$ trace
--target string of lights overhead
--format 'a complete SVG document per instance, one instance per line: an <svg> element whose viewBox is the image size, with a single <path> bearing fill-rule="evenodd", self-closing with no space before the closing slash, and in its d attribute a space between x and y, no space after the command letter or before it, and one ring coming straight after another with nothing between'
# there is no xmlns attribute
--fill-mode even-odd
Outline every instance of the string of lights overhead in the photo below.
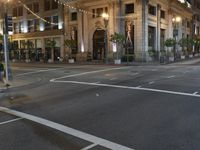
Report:
<svg viewBox="0 0 200 150"><path fill-rule="evenodd" d="M79 12L83 12L82 13L94 15L94 13L90 12L87 11L70 5L68 3L73 1L75 0L53 0L56 2L61 5L67 6L68 8L73 9ZM55 23L48 21L45 19L41 17L35 13L25 4L20 0L17 1L21 4L22 4L23 7L37 18L49 24L54 25L58 25L58 23Z"/></svg>
<svg viewBox="0 0 200 150"><path fill-rule="evenodd" d="M36 17L41 20L49 24L54 25L58 25L58 23L56 23L50 22L43 18L38 15L31 10L30 9L29 7L20 0L17 1L21 4L22 4L24 8Z"/></svg>
<svg viewBox="0 0 200 150"><path fill-rule="evenodd" d="M90 12L83 9L72 6L67 3L75 1L73 0L53 0L59 4L66 6L69 8L73 9L79 12L85 13L86 14L95 15L95 13Z"/></svg>
<svg viewBox="0 0 200 150"><path fill-rule="evenodd" d="M76 12L80 12L84 13L88 15L94 15L96 16L97 14L83 9L73 6L72 6L67 3L75 1L73 0L53 0L56 2L61 5L63 5L69 8L78 11ZM19 3L23 5L23 7L37 18L49 24L54 25L59 25L58 23L54 23L47 20L41 17L35 13L25 4L20 0L18 0ZM120 17L118 18L128 18L133 16L127 16L129 17L125 16Z"/></svg>

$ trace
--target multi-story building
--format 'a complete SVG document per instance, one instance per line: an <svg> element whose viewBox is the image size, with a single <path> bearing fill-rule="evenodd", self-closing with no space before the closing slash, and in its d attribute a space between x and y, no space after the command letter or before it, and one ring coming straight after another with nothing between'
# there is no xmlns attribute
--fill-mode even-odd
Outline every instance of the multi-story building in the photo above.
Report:
<svg viewBox="0 0 200 150"><path fill-rule="evenodd" d="M121 56L128 54L134 56L136 60L148 60L148 50L154 50L158 52L165 49L164 41L168 38L175 38L178 40L183 37L190 37L194 34L199 34L199 23L198 18L199 14L199 8L193 9L193 5L198 7L198 1L172 0L73 0L69 1L59 0L23 0L23 2L26 6L21 3L16 3L15 7L12 10L13 18L13 31L12 40L17 46L19 58L27 52L22 52L27 49L25 43L30 40L33 44L32 53L35 59L39 60L41 54L51 60L57 60L58 57L64 57L71 55L78 61L86 61L88 53L90 51L93 60L102 60L108 57L111 61L115 56L115 46L109 41L109 37L116 32L125 35L128 44L126 50L121 51ZM64 45L64 39L72 39L76 41L77 45L67 49ZM48 41L55 41L54 51L50 50L53 49L47 45ZM102 16L103 12L109 15L107 22ZM28 7L33 13L29 12L26 7ZM181 50L178 46L177 50ZM194 24L194 17L196 22Z"/></svg>
<svg viewBox="0 0 200 150"><path fill-rule="evenodd" d="M24 0L18 1L11 1L13 8L12 7L13 27L13 33L11 36L12 41L14 44L14 50L15 48L14 55L15 59L29 59L39 61L44 56L46 60L53 61L58 60L61 54L64 50L63 43L64 39L63 28L63 6L58 4L55 0ZM56 44L51 44L53 40ZM55 50L52 50L52 46L53 48Z"/></svg>
<svg viewBox="0 0 200 150"><path fill-rule="evenodd" d="M190 7L190 3L180 0L112 0L94 0L90 1L86 0L81 0L69 3L74 7L84 11L77 11L68 6L65 7L65 14L68 14L67 18L70 18L68 22L65 24L66 32L68 31L68 33L73 32L73 30L77 31L78 37L78 52L84 52L90 51L93 55L93 59L101 59L105 58L105 28L104 20L101 15L104 13L108 13L109 17L108 30L108 37L115 32L118 32L124 34L130 43L127 51L122 53L134 54L136 60L146 59L148 50L152 49L156 51L165 50L164 42L166 38L172 38L176 36L177 40L185 36L189 37L192 33L191 29L192 17L193 13ZM114 54L112 45L109 41L108 56L109 58L113 58L113 54ZM76 20L72 19L76 11L78 17Z"/></svg>

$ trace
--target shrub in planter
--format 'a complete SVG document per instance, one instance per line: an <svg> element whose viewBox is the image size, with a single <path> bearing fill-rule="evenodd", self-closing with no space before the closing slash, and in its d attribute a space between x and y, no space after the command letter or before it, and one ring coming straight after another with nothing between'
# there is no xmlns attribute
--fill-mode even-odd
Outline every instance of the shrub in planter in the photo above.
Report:
<svg viewBox="0 0 200 150"><path fill-rule="evenodd" d="M174 47L175 47L176 43L176 40L173 38L168 38L170 39L166 39L165 44L164 42L165 46L168 48L167 50L167 56L169 59L169 61L174 61L174 55L175 49L173 48L173 49L172 53L170 50L169 52L169 47L170 48Z"/></svg>
<svg viewBox="0 0 200 150"><path fill-rule="evenodd" d="M68 50L70 50L68 59L71 59L70 63L71 62L74 62L74 58L72 58L71 53L72 55L72 48L76 47L77 46L77 42L75 40L71 39L68 39L64 40L64 45L70 49ZM73 61L71 60L73 59Z"/></svg>
<svg viewBox="0 0 200 150"><path fill-rule="evenodd" d="M174 53L170 51L168 51L167 54L166 54L170 62L173 62L175 60L174 55Z"/></svg>
<svg viewBox="0 0 200 150"><path fill-rule="evenodd" d="M178 43L179 45L182 49L182 51L181 56L185 56L187 54L187 50L186 50L188 46L188 38L181 38Z"/></svg>
<svg viewBox="0 0 200 150"><path fill-rule="evenodd" d="M154 60L156 55L156 52L153 48L152 50L148 50L148 54L149 58L148 56L149 61L153 61Z"/></svg>
<svg viewBox="0 0 200 150"><path fill-rule="evenodd" d="M172 38L168 38L170 39L166 39L165 44L166 47L171 47L175 46L176 42L176 40Z"/></svg>
<svg viewBox="0 0 200 150"><path fill-rule="evenodd" d="M166 57L166 51L164 50L160 50L160 63L165 63Z"/></svg>
<svg viewBox="0 0 200 150"><path fill-rule="evenodd" d="M122 55L121 61L124 62L133 62L134 58L134 55L124 55L123 57Z"/></svg>
<svg viewBox="0 0 200 150"><path fill-rule="evenodd" d="M87 61L92 61L92 56L91 52L87 52Z"/></svg>
<svg viewBox="0 0 200 150"><path fill-rule="evenodd" d="M116 48L116 56L115 60L118 62L120 62L122 61L119 61L121 56L120 57L122 49L125 49L126 47L126 39L124 34L116 33L116 32L110 36L110 41L115 44L116 44L117 47L119 47L119 49Z"/></svg>
<svg viewBox="0 0 200 150"><path fill-rule="evenodd" d="M155 57L156 53L156 52L153 48L152 50L148 50L148 53L150 57Z"/></svg>

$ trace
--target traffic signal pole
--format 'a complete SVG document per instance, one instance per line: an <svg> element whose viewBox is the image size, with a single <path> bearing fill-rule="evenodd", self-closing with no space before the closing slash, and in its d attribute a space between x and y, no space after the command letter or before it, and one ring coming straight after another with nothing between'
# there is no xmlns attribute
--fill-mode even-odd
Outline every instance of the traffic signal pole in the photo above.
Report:
<svg viewBox="0 0 200 150"><path fill-rule="evenodd" d="M7 8L7 4L4 4L4 22L3 31L4 47L4 51L5 67L5 73L6 73L5 75L6 79L6 83L4 84L9 85L9 76L8 65L9 61L8 50L8 21Z"/></svg>

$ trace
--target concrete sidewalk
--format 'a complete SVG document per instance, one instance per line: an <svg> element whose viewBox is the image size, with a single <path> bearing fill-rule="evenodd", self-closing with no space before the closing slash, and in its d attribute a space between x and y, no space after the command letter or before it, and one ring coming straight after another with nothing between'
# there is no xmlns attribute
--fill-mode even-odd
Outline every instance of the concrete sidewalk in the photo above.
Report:
<svg viewBox="0 0 200 150"><path fill-rule="evenodd" d="M7 89L8 88L13 88L17 87L24 86L31 83L32 82L28 81L17 79L13 79L15 80L9 81L8 86L4 83L6 82L0 81L0 91L3 90Z"/></svg>

